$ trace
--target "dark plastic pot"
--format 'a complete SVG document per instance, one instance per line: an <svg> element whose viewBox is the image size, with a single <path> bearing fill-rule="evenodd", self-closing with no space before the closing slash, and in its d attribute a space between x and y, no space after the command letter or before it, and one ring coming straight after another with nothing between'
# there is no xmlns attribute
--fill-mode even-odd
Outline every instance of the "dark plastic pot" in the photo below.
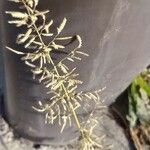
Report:
<svg viewBox="0 0 150 150"><path fill-rule="evenodd" d="M65 16L68 20L68 24L62 34L71 35L80 34L83 40L83 49L91 56L87 58L83 58L82 62L77 62L74 64L78 69L80 75L80 79L84 81L84 84L79 88L82 90L94 90L94 89L106 87L106 90L102 93L102 97L107 105L112 103L115 99L129 84L134 76L150 63L150 25L149 8L150 4L149 0L142 0L138 1L132 0L129 1L125 0L72 0L74 1L66 0L41 0L39 6L40 9L50 9L51 11L50 17L52 17L55 21L56 27ZM74 128L66 128L64 132L60 134L58 123L52 126L44 124L44 116L34 111L31 106L36 105L38 100L41 100L47 98L46 89L37 82L32 79L32 75L27 67L20 61L20 57L7 51L4 47L6 45L18 49L20 48L15 45L15 38L19 30L7 24L8 17L4 13L5 10L14 10L13 5L4 0L0 0L1 8L1 33L3 50L5 81L5 106L7 119L12 127L23 137L27 137L35 141L42 143L47 143L49 140L52 143L62 143L74 138L76 133Z"/></svg>

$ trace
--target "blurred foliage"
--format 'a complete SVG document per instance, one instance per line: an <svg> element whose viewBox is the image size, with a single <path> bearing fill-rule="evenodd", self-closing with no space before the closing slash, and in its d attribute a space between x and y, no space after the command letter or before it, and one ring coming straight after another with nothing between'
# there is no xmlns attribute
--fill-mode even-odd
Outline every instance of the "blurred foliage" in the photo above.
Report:
<svg viewBox="0 0 150 150"><path fill-rule="evenodd" d="M127 117L128 120L130 125L130 128L134 128L138 126L139 125L149 125L150 123L150 70L149 68L147 69L134 79L129 89L128 89L129 107L129 113Z"/></svg>

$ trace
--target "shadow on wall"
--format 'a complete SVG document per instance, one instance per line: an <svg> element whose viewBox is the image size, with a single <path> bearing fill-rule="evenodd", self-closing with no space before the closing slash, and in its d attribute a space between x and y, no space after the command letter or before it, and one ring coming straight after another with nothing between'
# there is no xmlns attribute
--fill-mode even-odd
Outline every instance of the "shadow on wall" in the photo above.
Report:
<svg viewBox="0 0 150 150"><path fill-rule="evenodd" d="M3 109L3 103L2 105L3 101L3 78L4 80L3 75L3 65L2 61L3 63L2 59L2 55L0 50L0 117L2 115Z"/></svg>
<svg viewBox="0 0 150 150"><path fill-rule="evenodd" d="M3 105L4 107L3 99L3 95L1 93L0 98L0 116L3 116L4 111L3 107L4 109Z"/></svg>
<svg viewBox="0 0 150 150"><path fill-rule="evenodd" d="M2 104L3 96L3 91L4 87L3 89L4 85L3 87L4 83L3 85L4 78L3 69L3 65L2 52L3 48L2 47L2 38L1 40L2 34L2 29L1 31L2 27L2 23L0 23L0 33L1 37L0 38L0 117L2 114L3 108ZM0 20L2 20L2 15L0 15ZM3 5L0 5L0 10L2 6Z"/></svg>
<svg viewBox="0 0 150 150"><path fill-rule="evenodd" d="M109 107L109 109L110 115L111 113L115 121L122 129L122 130L124 133L129 142L130 150L136 150L131 138L129 131L128 120L127 122L126 116L128 113L128 94L127 90L128 88L123 92L116 98L114 103L112 103Z"/></svg>

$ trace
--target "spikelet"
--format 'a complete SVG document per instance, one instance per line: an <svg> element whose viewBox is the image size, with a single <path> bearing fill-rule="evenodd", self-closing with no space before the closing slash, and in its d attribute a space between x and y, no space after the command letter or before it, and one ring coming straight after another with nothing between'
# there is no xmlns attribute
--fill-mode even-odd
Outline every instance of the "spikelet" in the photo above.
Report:
<svg viewBox="0 0 150 150"><path fill-rule="evenodd" d="M52 24L53 24L53 20L52 20L47 24L45 25L44 29L48 35L49 31L49 30Z"/></svg>
<svg viewBox="0 0 150 150"><path fill-rule="evenodd" d="M17 38L17 42L16 40L17 44L21 44L25 42L29 39L30 35L32 32L32 28L30 28L30 30L29 28L25 34L19 34Z"/></svg>
<svg viewBox="0 0 150 150"><path fill-rule="evenodd" d="M57 32L59 35L64 28L67 22L67 19L65 17L62 22L58 28L57 27Z"/></svg>
<svg viewBox="0 0 150 150"><path fill-rule="evenodd" d="M6 47L7 49L12 52L19 55L24 55L25 53L15 50L7 46Z"/></svg>
<svg viewBox="0 0 150 150"><path fill-rule="evenodd" d="M10 14L12 17L20 19L27 18L28 17L27 13L18 12L14 11L6 11L6 14Z"/></svg>
<svg viewBox="0 0 150 150"><path fill-rule="evenodd" d="M18 3L21 1L19 0L9 0L7 1Z"/></svg>

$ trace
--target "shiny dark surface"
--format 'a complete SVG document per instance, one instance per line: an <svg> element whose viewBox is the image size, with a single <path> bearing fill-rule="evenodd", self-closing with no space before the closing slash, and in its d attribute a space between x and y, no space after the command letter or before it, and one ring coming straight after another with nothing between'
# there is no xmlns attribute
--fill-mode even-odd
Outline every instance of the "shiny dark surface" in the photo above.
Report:
<svg viewBox="0 0 150 150"><path fill-rule="evenodd" d="M150 62L150 16L149 18L150 10L150 0L129 0L131 1L123 0L87 0L41 0L39 9L50 9L51 11L50 17L52 17L55 21L55 26L58 26L64 17L68 18L68 23L62 34L63 35L73 35L78 34L82 37L83 43L82 49L90 55L90 57L82 59L82 62L76 62L70 67L76 66L80 75L80 79L84 81L84 84L78 89L85 91L106 87L106 90L102 94L102 98L107 105L111 104L115 99L129 84L134 76L147 66ZM33 80L29 70L20 60L20 57L7 51L4 47L6 45L18 49L22 48L15 45L15 40L17 33L22 29L17 29L7 24L8 17L4 13L5 10L14 10L13 4L11 4L4 0L0 0L1 6L1 28L0 30L3 56L4 62L5 84L5 103L8 121L21 134L37 140L41 142L41 140L50 140L53 142L63 142L73 138L74 136L74 129L72 128L66 129L62 135L60 135L57 124L53 126L43 124L44 120L43 115L33 111L32 106L36 104L38 100L47 98L46 91L43 86L38 84L37 82Z"/></svg>

